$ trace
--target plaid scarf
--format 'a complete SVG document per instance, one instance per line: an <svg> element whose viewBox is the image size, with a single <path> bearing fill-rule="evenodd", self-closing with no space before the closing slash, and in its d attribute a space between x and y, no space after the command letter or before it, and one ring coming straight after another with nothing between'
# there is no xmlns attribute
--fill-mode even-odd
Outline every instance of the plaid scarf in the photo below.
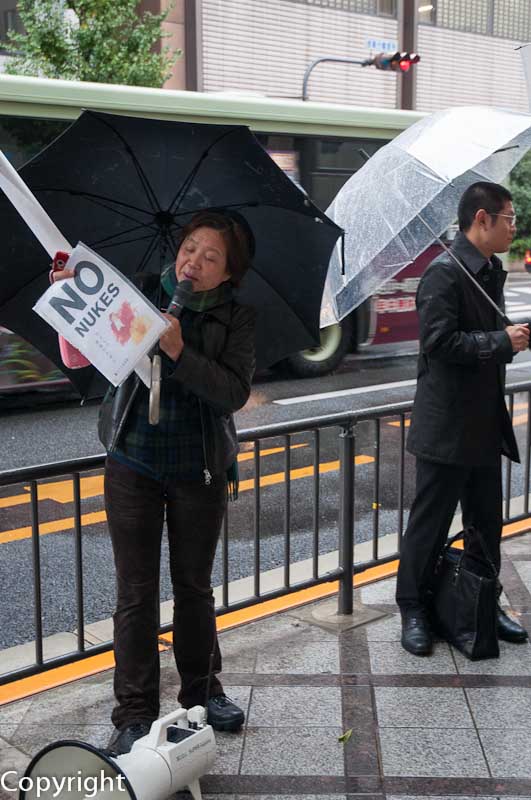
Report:
<svg viewBox="0 0 531 800"><path fill-rule="evenodd" d="M229 282L227 281L222 283L217 287L211 290L196 292L190 292L180 288L179 291L179 298L183 306L188 309L197 312L204 312L223 304L232 300L232 288ZM171 300L176 289L178 284L175 272L175 266L172 262L164 271L161 276L161 284L164 291Z"/></svg>

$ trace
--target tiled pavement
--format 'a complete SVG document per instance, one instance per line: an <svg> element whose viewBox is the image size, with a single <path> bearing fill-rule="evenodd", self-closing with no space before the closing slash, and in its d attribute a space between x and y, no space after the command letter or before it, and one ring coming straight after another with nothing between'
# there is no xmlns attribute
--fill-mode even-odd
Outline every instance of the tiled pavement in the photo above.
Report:
<svg viewBox="0 0 531 800"><path fill-rule="evenodd" d="M500 660L470 662L440 641L432 657L418 659L404 652L399 645L399 622L393 600L394 579L358 589L357 596L365 605L386 613L377 621L337 633L312 622L306 606L221 634L224 657L224 683L227 693L247 710L247 722L239 734L216 734L218 754L214 770L201 780L204 795L226 800L272 800L286 797L292 800L344 800L363 795L364 800L403 800L431 798L531 797L531 645L503 645ZM112 705L112 672L106 672L0 708L0 774L9 769L23 770L30 757L55 738L78 738L104 747L111 730L108 716ZM506 601L531 630L531 534L505 542L503 576ZM177 692L175 669L169 651L162 654L162 714L175 707ZM342 744L337 737L351 729L350 739ZM1 800L17 796L0 788Z"/></svg>

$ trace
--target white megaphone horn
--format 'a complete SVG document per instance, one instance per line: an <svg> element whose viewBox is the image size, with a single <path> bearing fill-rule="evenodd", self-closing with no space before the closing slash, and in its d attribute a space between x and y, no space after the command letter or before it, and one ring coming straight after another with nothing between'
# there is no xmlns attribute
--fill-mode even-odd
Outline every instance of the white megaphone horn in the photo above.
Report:
<svg viewBox="0 0 531 800"><path fill-rule="evenodd" d="M47 746L33 758L20 782L19 800L113 800L166 800L177 791L188 788L195 800L202 800L199 779L214 763L216 752L213 728L205 722L205 709L199 705L188 710L179 709L154 722L148 734L135 742L129 753L117 756L80 741L59 741Z"/></svg>

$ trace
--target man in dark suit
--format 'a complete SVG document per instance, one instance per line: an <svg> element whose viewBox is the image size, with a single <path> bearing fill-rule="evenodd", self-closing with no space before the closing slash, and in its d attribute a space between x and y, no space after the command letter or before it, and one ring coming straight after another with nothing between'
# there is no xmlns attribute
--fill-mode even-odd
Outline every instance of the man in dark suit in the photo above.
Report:
<svg viewBox="0 0 531 800"><path fill-rule="evenodd" d="M505 364L511 362L515 353L527 349L529 342L528 325L505 326L501 318L450 256L445 252L430 264L419 283L417 300L420 328L420 346L417 387L407 448L417 459L416 492L402 545L396 597L402 616L402 647L416 655L428 655L432 649L432 637L426 613L426 597L432 580L436 560L444 544L459 500L462 508L464 527L472 526L480 531L499 571L502 522L501 454L519 462L518 449L504 399ZM478 182L469 187L461 198L458 211L459 230L451 249L497 304L503 307L503 287L506 276L500 260L493 254L508 251L515 233L515 214L510 192L499 184ZM526 641L527 632L498 607L498 638L513 642Z"/></svg>

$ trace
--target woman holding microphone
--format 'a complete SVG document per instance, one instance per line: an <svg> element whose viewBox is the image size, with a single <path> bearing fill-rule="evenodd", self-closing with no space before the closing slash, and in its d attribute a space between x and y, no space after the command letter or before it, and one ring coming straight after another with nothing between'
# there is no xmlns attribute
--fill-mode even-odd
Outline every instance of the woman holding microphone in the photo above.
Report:
<svg viewBox="0 0 531 800"><path fill-rule="evenodd" d="M237 438L232 414L243 406L249 397L254 366L254 311L235 302L231 289L239 283L248 268L254 252L254 237L246 221L237 212L198 212L182 232L175 264L159 275L137 276L141 290L155 303L160 296L165 308L177 291L182 309L179 319L167 314L170 326L161 337L162 369L159 424L149 424L149 392L134 373L118 388L110 388L100 408L99 435L107 450L105 473L105 504L117 576L117 605L114 617L114 646L116 662L114 688L117 704L111 714L115 729L108 748L116 754L128 752L135 741L145 735L159 714L159 661L158 644L159 580L162 531L166 520L174 601L173 650L181 681L179 700L184 708L207 703L208 722L217 730L237 730L244 722L244 713L225 695L217 674L222 670L210 576L228 495L237 496ZM68 269L55 274L55 279L72 276ZM183 280L191 290L178 292ZM209 665L212 660L212 675L209 680Z"/></svg>

